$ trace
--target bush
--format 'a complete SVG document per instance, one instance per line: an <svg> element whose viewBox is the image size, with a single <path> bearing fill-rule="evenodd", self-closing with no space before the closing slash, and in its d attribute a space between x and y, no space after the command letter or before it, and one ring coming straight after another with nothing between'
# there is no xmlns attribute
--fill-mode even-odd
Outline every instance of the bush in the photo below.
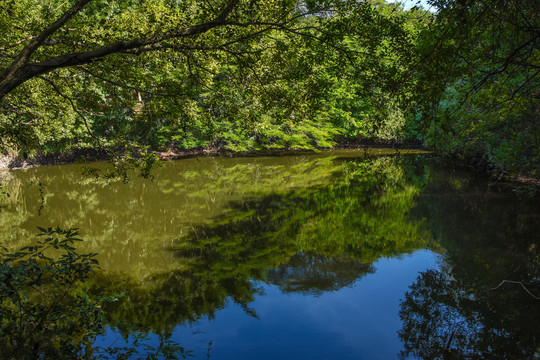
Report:
<svg viewBox="0 0 540 360"><path fill-rule="evenodd" d="M49 229L39 228L41 232L36 245L25 247L14 253L4 253L0 266L0 345L4 357L11 359L53 358L57 359L74 358L91 348L95 336L103 331L102 312L98 299L92 297L83 292L80 285L98 266L94 253L78 254L72 244L77 241L81 241L76 230Z"/></svg>

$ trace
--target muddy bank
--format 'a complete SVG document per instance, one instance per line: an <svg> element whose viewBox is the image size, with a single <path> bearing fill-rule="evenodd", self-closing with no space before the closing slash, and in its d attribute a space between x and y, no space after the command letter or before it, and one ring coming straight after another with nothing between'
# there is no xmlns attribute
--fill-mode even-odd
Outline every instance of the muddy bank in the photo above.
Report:
<svg viewBox="0 0 540 360"><path fill-rule="evenodd" d="M105 151L98 151L90 149L88 150L73 152L57 155L35 156L26 158L22 157L8 156L0 157L0 170L17 169L21 169L35 167L39 166L56 165L75 163L86 163L98 161L105 161L111 158L111 155ZM195 150L159 151L155 151L159 158L163 160L169 160L185 158L196 156L223 155L228 155L243 154L233 152L229 150L219 149L193 149Z"/></svg>

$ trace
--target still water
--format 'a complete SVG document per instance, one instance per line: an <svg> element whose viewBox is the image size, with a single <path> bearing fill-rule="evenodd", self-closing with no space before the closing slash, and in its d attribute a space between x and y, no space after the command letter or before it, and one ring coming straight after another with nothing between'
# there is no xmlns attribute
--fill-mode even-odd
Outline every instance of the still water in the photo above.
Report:
<svg viewBox="0 0 540 360"><path fill-rule="evenodd" d="M89 292L104 294L124 293L118 301L107 304L107 332L96 341L96 346L124 346L136 337L146 338L146 343L157 345L165 339L175 340L200 359L464 359L540 359L540 303L517 284L506 284L492 291L502 280L521 281L532 294L540 295L540 200L508 191L479 174L441 166L418 154L395 154L394 150L379 149L368 152L351 150L252 157L202 157L169 162L154 171L154 181L134 177L128 184L83 175L81 165L52 166L3 173L3 187L11 196L0 199L0 240L10 250L30 243L37 226L77 227L85 241L77 248L84 252L98 252L101 269L87 286Z"/></svg>

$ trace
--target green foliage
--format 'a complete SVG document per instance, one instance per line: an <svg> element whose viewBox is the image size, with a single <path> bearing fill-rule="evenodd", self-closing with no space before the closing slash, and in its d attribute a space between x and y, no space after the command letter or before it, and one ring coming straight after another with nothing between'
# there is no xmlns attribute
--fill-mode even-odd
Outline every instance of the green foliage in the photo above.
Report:
<svg viewBox="0 0 540 360"><path fill-rule="evenodd" d="M103 331L102 311L97 300L81 290L80 283L86 280L97 267L94 253L78 254L72 244L80 240L76 231L47 228L40 228L40 238L35 245L25 247L16 252L3 254L0 272L0 341L3 356L7 359L52 358L73 358L90 346L95 336Z"/></svg>
<svg viewBox="0 0 540 360"><path fill-rule="evenodd" d="M420 25L397 6L344 0L303 3L287 0L275 1L238 2L231 20L232 25L188 38L173 39L154 51L115 54L77 67L62 67L27 81L3 98L0 114L0 152L20 155L53 154L89 148L109 150L111 159L116 156L139 157L139 148L164 149L185 149L215 147L241 151L280 148L312 149L316 147L332 147L337 139L365 137L398 140L403 137L404 110L413 78L407 66L414 54L412 43ZM69 53L82 52L114 42L159 35L164 32L209 21L225 2L219 2L210 7L206 2L190 1L177 2L155 1L139 4L128 1L100 2L93 1L49 38L31 57L34 62ZM0 6L0 16L5 19L2 24L9 34L0 41L0 68L5 69L33 36L72 6L73 2L53 2L46 4L26 5L7 3ZM234 20L250 25L235 26Z"/></svg>
<svg viewBox="0 0 540 360"><path fill-rule="evenodd" d="M539 72L540 56L537 45L539 24L537 15L540 9L537 1L510 2L494 0L484 2L432 1L439 9L430 28L422 33L418 41L422 62L419 67L418 97L421 107L420 123L423 127L427 145L441 153L460 157L465 160L478 158L495 170L504 172L534 176L540 171L539 110L538 92L540 88Z"/></svg>
<svg viewBox="0 0 540 360"><path fill-rule="evenodd" d="M430 0L437 12L432 14L414 7L410 11L386 2L341 0L300 2L291 0L263 1L174 2L159 0L137 4L130 1L93 1L47 38L23 61L23 69L57 58L101 50L114 43L120 48L133 39L153 39L149 44L119 51L73 66L60 65L24 81L0 99L0 150L3 154L29 156L93 149L106 153L118 169L110 172L126 179L126 169L138 163L144 176L154 160L146 155L149 151L212 148L246 151L266 149L310 149L330 147L343 140L421 141L437 152L467 160L473 158L500 172L535 176L539 171L539 71L537 1L510 2L495 0L484 1ZM9 70L41 31L76 3L72 1L52 1L47 4L30 0L22 2L5 2L0 5L1 28L6 35L0 41L1 89L9 79ZM193 24L218 24L212 28L193 35L164 38L180 29L194 29ZM226 15L227 23L214 22L216 15L229 4L235 9Z"/></svg>
<svg viewBox="0 0 540 360"><path fill-rule="evenodd" d="M193 356L191 351L186 350L177 343L166 337L161 337L159 346L150 345L143 334L138 334L134 344L126 347L93 348L96 336L102 334L105 328L103 305L117 300L123 293L117 293L111 296L89 295L84 290L84 284L98 267L95 253L81 254L77 252L73 244L80 241L77 230L66 230L40 227L40 239L33 245L24 247L14 252L3 251L0 267L0 344L2 348L1 358L10 360L25 359L130 359L135 356L149 360L158 359L174 360Z"/></svg>

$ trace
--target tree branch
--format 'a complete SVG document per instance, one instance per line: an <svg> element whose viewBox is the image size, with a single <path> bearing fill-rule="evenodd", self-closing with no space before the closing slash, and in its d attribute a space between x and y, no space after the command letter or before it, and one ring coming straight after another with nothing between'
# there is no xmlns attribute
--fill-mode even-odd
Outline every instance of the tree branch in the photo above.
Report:
<svg viewBox="0 0 540 360"><path fill-rule="evenodd" d="M52 24L44 29L39 36L32 39L24 48L8 68L4 70L0 78L0 84L7 80L17 72L22 67L27 63L30 57L41 45L46 39L49 36L61 27L70 19L75 15L87 4L93 0L80 0L74 5Z"/></svg>
<svg viewBox="0 0 540 360"><path fill-rule="evenodd" d="M103 77L95 73L84 67L81 67L82 70L88 74L92 76L105 82L109 83L118 87L123 88L134 90L140 92L150 94L154 94L154 92L146 90L136 87L125 84L122 84L112 80Z"/></svg>
<svg viewBox="0 0 540 360"><path fill-rule="evenodd" d="M89 124L86 117L78 110L72 98L62 93L60 90L52 80L42 76L37 77L50 85L55 91L57 93L63 98L69 101L73 110L81 117L85 125L85 127L88 133L96 142L99 148L108 152L107 149L104 149L101 144L101 140L96 136L90 128Z"/></svg>
<svg viewBox="0 0 540 360"><path fill-rule="evenodd" d="M25 63L32 52L36 50L45 39L75 14L74 10L78 4L81 8L91 0L81 0L71 9L55 23L46 29L36 40L31 42L21 53L18 58L9 68L5 70L1 78L0 85L0 100L6 95L20 85L30 79L49 72L59 68L88 64L109 55L139 48L144 46L156 44L170 39L196 36L204 33L216 27L227 25L226 18L233 10L240 0L230 0L223 10L214 20L201 24L173 31L166 32L162 34L153 35L145 38L135 39L127 41L118 41L108 45L97 48L93 50L63 55L49 59L36 63Z"/></svg>
<svg viewBox="0 0 540 360"><path fill-rule="evenodd" d="M494 288L490 289L492 290L496 290L501 287L504 283L508 283L520 285L530 296L537 300L540 300L540 297L538 297L532 294L525 286L522 282L516 281L507 280L503 280L499 285Z"/></svg>

